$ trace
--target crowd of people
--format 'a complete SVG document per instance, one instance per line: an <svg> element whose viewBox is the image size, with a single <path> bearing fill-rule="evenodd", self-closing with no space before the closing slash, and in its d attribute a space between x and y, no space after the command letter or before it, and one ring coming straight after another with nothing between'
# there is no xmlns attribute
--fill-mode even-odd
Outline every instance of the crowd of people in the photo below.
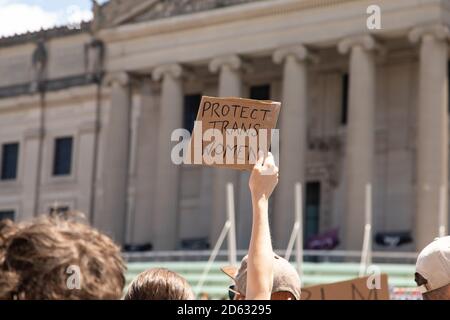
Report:
<svg viewBox="0 0 450 320"><path fill-rule="evenodd" d="M40 299L106 299L145 300L194 300L195 295L189 283L179 274L163 268L149 269L140 274L124 289L126 265L121 255L120 248L107 236L85 223L82 214L74 212L63 216L56 214L41 216L32 221L15 224L9 220L0 221L0 299L9 300ZM221 269L233 280L233 285L228 288L231 300L301 300L301 279L291 264L273 252L269 225L268 208L269 199L278 182L278 169L275 164L273 156L269 153L266 157L260 154L249 179L253 210L252 229L248 253L241 262L240 267L230 266ZM423 294L424 299L450 300L450 237L444 237L435 240L420 253L417 261L415 279Z"/></svg>

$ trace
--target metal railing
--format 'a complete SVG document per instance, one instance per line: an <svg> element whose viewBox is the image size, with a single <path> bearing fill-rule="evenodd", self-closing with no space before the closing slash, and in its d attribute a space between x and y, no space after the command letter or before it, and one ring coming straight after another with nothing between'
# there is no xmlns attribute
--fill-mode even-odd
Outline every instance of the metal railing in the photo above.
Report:
<svg viewBox="0 0 450 320"><path fill-rule="evenodd" d="M124 259L129 262L161 262L194 261L200 261L207 262L213 250L177 250L175 251L158 251L136 252L123 252ZM362 252L358 250L303 250L303 256L306 261L327 262L359 262ZM374 251L371 253L373 262L398 263L414 263L419 253L415 252L388 251ZM218 250L215 261L227 262L229 258L229 254L228 250ZM247 254L247 250L237 250L236 253L239 260ZM285 256L287 250L274 250L278 255Z"/></svg>

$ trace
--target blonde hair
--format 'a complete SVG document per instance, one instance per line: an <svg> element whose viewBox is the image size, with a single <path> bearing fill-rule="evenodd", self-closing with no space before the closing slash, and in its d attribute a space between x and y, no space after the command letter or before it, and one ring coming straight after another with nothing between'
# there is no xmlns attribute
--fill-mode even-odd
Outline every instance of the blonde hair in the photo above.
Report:
<svg viewBox="0 0 450 320"><path fill-rule="evenodd" d="M150 269L143 272L136 277L130 285L124 299L127 300L194 300L194 294L189 284L186 279L176 273L164 268L153 268L155 269Z"/></svg>

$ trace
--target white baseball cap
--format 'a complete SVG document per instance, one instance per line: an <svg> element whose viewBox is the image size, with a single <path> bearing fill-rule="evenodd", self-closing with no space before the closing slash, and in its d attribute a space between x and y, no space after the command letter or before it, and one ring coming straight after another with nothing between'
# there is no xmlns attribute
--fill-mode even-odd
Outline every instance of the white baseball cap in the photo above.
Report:
<svg viewBox="0 0 450 320"><path fill-rule="evenodd" d="M447 285L450 284L450 235L445 237L437 238L420 252L416 265L416 272L426 280L426 284L419 287L423 293L438 289Z"/></svg>

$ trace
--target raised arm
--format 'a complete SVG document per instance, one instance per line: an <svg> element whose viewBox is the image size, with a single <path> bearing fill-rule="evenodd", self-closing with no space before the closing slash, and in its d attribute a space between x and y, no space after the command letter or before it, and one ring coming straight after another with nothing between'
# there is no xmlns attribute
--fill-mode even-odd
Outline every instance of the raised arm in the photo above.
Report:
<svg viewBox="0 0 450 320"><path fill-rule="evenodd" d="M278 169L275 165L273 156L270 152L265 160L262 152L258 158L251 175L249 182L252 197L253 217L252 230L247 265L247 277L246 300L270 300L273 280L273 261L274 257L271 240L268 215L268 200L278 182Z"/></svg>

